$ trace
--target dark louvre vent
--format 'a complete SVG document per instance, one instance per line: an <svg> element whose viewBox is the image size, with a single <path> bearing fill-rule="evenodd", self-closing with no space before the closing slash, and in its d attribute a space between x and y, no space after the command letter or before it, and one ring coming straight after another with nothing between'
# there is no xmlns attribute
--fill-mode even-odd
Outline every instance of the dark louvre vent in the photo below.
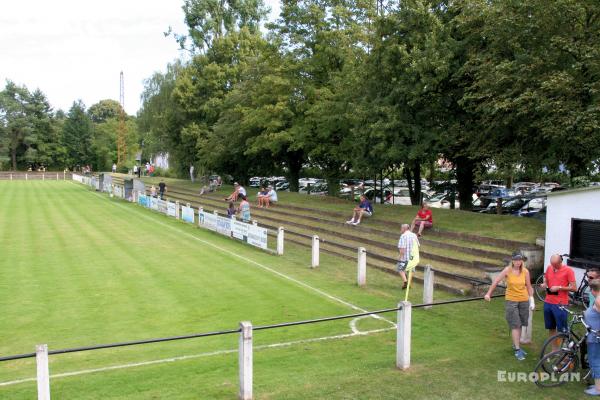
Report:
<svg viewBox="0 0 600 400"><path fill-rule="evenodd" d="M600 265L600 221L594 220L590 220L572 219L571 243L570 252L570 260L574 266L580 266L585 267L586 264L596 265Z"/></svg>

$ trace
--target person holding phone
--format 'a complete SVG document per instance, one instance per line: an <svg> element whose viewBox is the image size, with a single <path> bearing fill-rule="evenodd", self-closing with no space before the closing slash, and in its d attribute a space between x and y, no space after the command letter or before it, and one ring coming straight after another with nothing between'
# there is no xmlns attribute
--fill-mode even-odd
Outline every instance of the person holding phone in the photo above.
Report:
<svg viewBox="0 0 600 400"><path fill-rule="evenodd" d="M569 292L577 291L574 271L569 267L563 264L563 260L562 256L558 254L551 255L550 264L546 269L541 287L547 290L544 302L544 314L545 328L549 330L549 337L555 335L557 331L566 332L568 329L567 316L567 312L559 307L562 306L568 306L569 302ZM560 343L553 343L553 351L557 351Z"/></svg>

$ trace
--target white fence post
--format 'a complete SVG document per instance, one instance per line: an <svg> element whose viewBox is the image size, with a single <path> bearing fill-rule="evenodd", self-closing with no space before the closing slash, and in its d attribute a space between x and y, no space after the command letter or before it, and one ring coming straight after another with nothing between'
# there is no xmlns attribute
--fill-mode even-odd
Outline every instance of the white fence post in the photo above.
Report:
<svg viewBox="0 0 600 400"><path fill-rule="evenodd" d="M179 201L177 201L175 202L176 206L176 210L175 217L176 219L180 219L180 205Z"/></svg>
<svg viewBox="0 0 600 400"><path fill-rule="evenodd" d="M63 180L66 180L66 171L63 171Z"/></svg>
<svg viewBox="0 0 600 400"><path fill-rule="evenodd" d="M27 173L25 174L26 180L28 180L28 174Z"/></svg>
<svg viewBox="0 0 600 400"><path fill-rule="evenodd" d="M59 173L56 173L56 179L58 182L59 178Z"/></svg>
<svg viewBox="0 0 600 400"><path fill-rule="evenodd" d="M11 172L10 177L11 182L13 179L13 175Z"/></svg>
<svg viewBox="0 0 600 400"><path fill-rule="evenodd" d="M398 304L399 309L397 315L397 344L396 363L396 367L400 369L405 370L410 367L411 343L411 313L412 307L410 302L406 301L403 301Z"/></svg>
<svg viewBox="0 0 600 400"><path fill-rule="evenodd" d="M241 322L240 327L241 329L239 343L239 377L240 383L239 400L251 400L253 397L253 357L252 334L252 324L249 322Z"/></svg>
<svg viewBox="0 0 600 400"><path fill-rule="evenodd" d="M428 304L433 302L434 282L434 272L430 264L425 267L424 276L423 301L424 304ZM424 309L429 309L433 306L425 306Z"/></svg>
<svg viewBox="0 0 600 400"><path fill-rule="evenodd" d="M533 311L529 309L528 325L527 327L523 327L522 330L521 338L520 342L523 343L527 344L532 342L533 319Z"/></svg>
<svg viewBox="0 0 600 400"><path fill-rule="evenodd" d="M358 286L362 286L366 285L366 249L362 247L358 247L358 257L357 270L358 268L357 280Z"/></svg>
<svg viewBox="0 0 600 400"><path fill-rule="evenodd" d="M43 173L42 176L42 180L45 181L45 173Z"/></svg>
<svg viewBox="0 0 600 400"><path fill-rule="evenodd" d="M320 240L318 236L317 235L313 235L312 240L312 261L311 265L313 269L319 266L320 251L319 246L320 248Z"/></svg>
<svg viewBox="0 0 600 400"><path fill-rule="evenodd" d="M50 400L50 381L48 359L48 348L47 344L36 345L36 353L37 375L37 382L38 400Z"/></svg>
<svg viewBox="0 0 600 400"><path fill-rule="evenodd" d="M277 254L279 255L283 255L284 253L284 230L283 226L278 228L277 239Z"/></svg>

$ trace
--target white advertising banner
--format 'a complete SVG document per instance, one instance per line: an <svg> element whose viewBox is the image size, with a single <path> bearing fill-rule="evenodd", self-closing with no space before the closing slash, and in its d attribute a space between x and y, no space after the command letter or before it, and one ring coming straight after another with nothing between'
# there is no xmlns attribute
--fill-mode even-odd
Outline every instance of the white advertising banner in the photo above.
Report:
<svg viewBox="0 0 600 400"><path fill-rule="evenodd" d="M177 205L173 202L167 202L167 215L173 217L175 217L177 213Z"/></svg>
<svg viewBox="0 0 600 400"><path fill-rule="evenodd" d="M158 211L162 213L166 214L168 209L167 202L167 201L160 199L157 200L158 207Z"/></svg>
<svg viewBox="0 0 600 400"><path fill-rule="evenodd" d="M231 230L232 236L236 238L241 240L246 241L248 236L249 225L245 223L235 220L231 222Z"/></svg>
<svg viewBox="0 0 600 400"><path fill-rule="evenodd" d="M199 213L199 219L198 223L200 227L201 226L214 231L217 231L217 221L218 217L215 214L209 213L203 211Z"/></svg>
<svg viewBox="0 0 600 400"><path fill-rule="evenodd" d="M181 216L182 220L183 220L190 223L194 223L194 210L192 207L186 206L181 206Z"/></svg>
<svg viewBox="0 0 600 400"><path fill-rule="evenodd" d="M154 197L151 197L150 200L150 208L156 211L158 211L158 199Z"/></svg>
<svg viewBox="0 0 600 400"><path fill-rule="evenodd" d="M217 216L216 219L216 230L217 232L227 236L231 236L232 224L231 226L232 220L230 219L225 217Z"/></svg>
<svg viewBox="0 0 600 400"><path fill-rule="evenodd" d="M247 243L254 246L264 249L267 249L267 229L262 227L252 225L248 225L248 230Z"/></svg>

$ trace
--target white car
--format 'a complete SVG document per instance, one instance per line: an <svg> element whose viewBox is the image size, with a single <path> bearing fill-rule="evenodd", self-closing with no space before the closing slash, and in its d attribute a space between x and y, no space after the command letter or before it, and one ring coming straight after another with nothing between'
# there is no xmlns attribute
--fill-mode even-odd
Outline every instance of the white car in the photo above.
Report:
<svg viewBox="0 0 600 400"><path fill-rule="evenodd" d="M259 177L253 177L249 179L249 186L252 187L259 187L263 178Z"/></svg>

